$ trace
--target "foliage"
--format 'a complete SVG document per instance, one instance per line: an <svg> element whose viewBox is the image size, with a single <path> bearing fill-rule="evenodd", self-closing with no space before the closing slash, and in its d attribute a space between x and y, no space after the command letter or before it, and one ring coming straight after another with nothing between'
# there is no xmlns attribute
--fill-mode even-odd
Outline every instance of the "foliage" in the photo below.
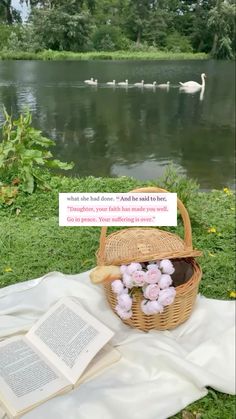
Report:
<svg viewBox="0 0 236 419"><path fill-rule="evenodd" d="M125 8L126 6L127 0L100 0L99 2L97 1L94 9L94 13L93 14L95 23L97 28L99 28L105 25L111 25L116 28L123 30L123 25Z"/></svg>
<svg viewBox="0 0 236 419"><path fill-rule="evenodd" d="M162 177L158 179L158 184L159 186L167 189L168 191L177 193L179 198L187 207L191 206L191 203L199 190L199 186L195 180L189 179L185 176L172 164L167 167Z"/></svg>
<svg viewBox="0 0 236 419"><path fill-rule="evenodd" d="M34 27L32 25L28 24L23 27L19 25L16 27L11 32L3 51L18 52L16 51L33 52L37 52L41 50L42 48L40 43L39 42L35 33Z"/></svg>
<svg viewBox="0 0 236 419"><path fill-rule="evenodd" d="M34 30L37 35L37 40L43 49L49 49L61 51L67 50L76 51L82 51L89 39L89 34L91 30L89 13L85 11L77 12L73 14L67 10L67 6L62 6L55 9L35 9L31 17Z"/></svg>
<svg viewBox="0 0 236 419"><path fill-rule="evenodd" d="M215 0L202 0L195 9L194 17L193 22L193 26L188 35L190 37L192 45L194 51L205 51L210 52L212 47L213 41L214 36L211 30L209 30L208 25L209 12L215 4Z"/></svg>
<svg viewBox="0 0 236 419"><path fill-rule="evenodd" d="M14 201L18 192L18 187L13 185L4 185L4 184L0 182L0 207L4 205L8 206L12 204Z"/></svg>
<svg viewBox="0 0 236 419"><path fill-rule="evenodd" d="M128 2L127 7L125 26L130 38L138 44L144 41L143 37L143 33L148 22L150 14L150 1L146 0L138 2L133 0Z"/></svg>
<svg viewBox="0 0 236 419"><path fill-rule="evenodd" d="M5 47L12 32L12 27L8 26L10 25L2 24L0 22L0 52Z"/></svg>
<svg viewBox="0 0 236 419"><path fill-rule="evenodd" d="M133 43L128 51L119 51L101 52L95 51L80 53L76 53L68 51L59 51L45 50L37 53L20 51L0 51L0 59L5 60L161 60L169 59L176 60L195 60L207 59L208 55L204 53L177 53L164 51L160 51L153 47L146 44L139 44Z"/></svg>
<svg viewBox="0 0 236 419"><path fill-rule="evenodd" d="M210 10L209 14L208 25L209 29L213 31L214 35L214 39L211 51L212 56L215 58L220 58L233 59L233 38L235 35L235 27L236 9L236 5L225 2L218 0L216 6Z"/></svg>
<svg viewBox="0 0 236 419"><path fill-rule="evenodd" d="M124 50L128 48L129 42L124 36L119 29L110 25L104 25L96 30L93 36L93 44L96 50L101 51L105 51Z"/></svg>
<svg viewBox="0 0 236 419"><path fill-rule="evenodd" d="M166 43L172 20L172 15L165 10L160 8L156 10L149 12L149 16L147 20L143 29L143 39L149 44L157 47L163 49L166 47ZM186 50L182 52L187 52Z"/></svg>
<svg viewBox="0 0 236 419"><path fill-rule="evenodd" d="M170 51L177 52L187 52L185 53L192 52L192 49L193 51L189 38L186 36L182 35L177 32L174 32L167 36L166 41L166 49Z"/></svg>
<svg viewBox="0 0 236 419"><path fill-rule="evenodd" d="M31 32L24 23L21 34L13 29L9 45L11 51L38 51L50 49L54 51L83 51L104 50L109 51L133 49L143 51L145 46L160 50L188 52L192 51L210 53L215 58L232 59L236 49L236 35L235 26L236 6L234 0L158 0L101 0L21 0L21 3L31 4L31 12L28 23L31 22L32 28ZM12 27L19 23L19 13L14 9L12 0L1 0L0 5L0 21ZM0 35L0 50L4 47L1 38L5 35Z"/></svg>
<svg viewBox="0 0 236 419"><path fill-rule="evenodd" d="M0 144L0 173L2 181L6 184L1 184L1 199L8 205L13 193L15 196L15 188L10 187L16 185L19 189L30 194L35 190L36 186L45 188L45 183L37 168L43 166L49 168L53 168L66 170L71 169L74 165L61 162L52 158L52 153L47 149L55 144L53 141L43 136L40 131L35 129L31 125L32 120L31 115L28 110L25 114L20 115L19 119L15 120L4 110L5 120L2 130L2 141Z"/></svg>

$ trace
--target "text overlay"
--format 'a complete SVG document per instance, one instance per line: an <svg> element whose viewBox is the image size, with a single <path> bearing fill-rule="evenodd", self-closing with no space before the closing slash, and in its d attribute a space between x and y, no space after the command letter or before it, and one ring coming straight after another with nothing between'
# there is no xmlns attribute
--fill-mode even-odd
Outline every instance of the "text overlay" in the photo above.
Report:
<svg viewBox="0 0 236 419"><path fill-rule="evenodd" d="M59 193L59 225L62 226L177 226L177 193Z"/></svg>

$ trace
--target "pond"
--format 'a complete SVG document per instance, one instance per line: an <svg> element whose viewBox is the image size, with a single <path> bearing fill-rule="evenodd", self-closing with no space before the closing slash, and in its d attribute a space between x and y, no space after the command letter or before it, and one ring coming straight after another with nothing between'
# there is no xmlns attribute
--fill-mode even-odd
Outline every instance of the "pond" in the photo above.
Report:
<svg viewBox="0 0 236 419"><path fill-rule="evenodd" d="M55 155L62 160L75 162L74 174L82 176L132 176L139 179L155 179L162 174L166 166L171 162L183 173L199 182L202 190L234 186L234 125L235 121L234 62L205 60L201 61L56 61L52 62L32 61L0 61L0 100L7 110L17 116L27 105L32 112L34 125L42 130L47 136L56 140ZM201 82L200 76L204 71L207 75L205 91L188 94L179 90L178 82L192 80ZM142 80L146 83L165 83L170 80L170 89L137 88L133 84ZM128 79L128 87L113 87L105 83L114 79L119 82ZM85 85L84 80L91 77L97 78L99 84L95 87ZM3 119L1 114L0 123Z"/></svg>

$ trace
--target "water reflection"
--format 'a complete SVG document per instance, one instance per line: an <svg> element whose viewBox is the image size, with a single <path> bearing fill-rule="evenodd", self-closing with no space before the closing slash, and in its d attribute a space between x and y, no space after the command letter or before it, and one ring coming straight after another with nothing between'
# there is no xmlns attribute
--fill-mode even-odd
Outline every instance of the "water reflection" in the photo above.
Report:
<svg viewBox="0 0 236 419"><path fill-rule="evenodd" d="M204 99L205 87L197 87L199 86L188 88L182 86L179 88L180 92L181 93L190 94L192 95L197 93L200 92L199 99L201 102Z"/></svg>
<svg viewBox="0 0 236 419"><path fill-rule="evenodd" d="M233 80L234 68L231 63L206 61L196 62L158 62L7 62L0 63L0 99L9 112L18 115L27 104L32 111L34 124L58 143L54 151L59 159L76 162L73 174L103 176L129 175L142 179L155 178L162 173L165 166L172 161L187 175L198 179L203 189L233 185L234 165L233 155L234 145L234 105ZM203 70L210 74L206 88L191 92L181 91L177 85L178 79L195 80ZM139 80L156 80L160 82L151 87L133 86ZM107 85L107 80L129 80L127 86ZM83 80L95 75L99 85L89 86ZM161 81L170 80L170 86Z"/></svg>

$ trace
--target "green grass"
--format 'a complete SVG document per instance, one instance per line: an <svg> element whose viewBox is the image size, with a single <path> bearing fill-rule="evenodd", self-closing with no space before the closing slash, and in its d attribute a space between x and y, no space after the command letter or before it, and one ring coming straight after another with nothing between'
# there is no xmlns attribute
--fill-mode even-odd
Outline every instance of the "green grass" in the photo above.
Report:
<svg viewBox="0 0 236 419"><path fill-rule="evenodd" d="M116 179L92 178L77 179L53 176L50 180L53 190L49 192L37 192L30 196L20 195L12 207L0 209L0 287L40 276L50 271L58 271L75 274L92 268L95 264L95 252L98 248L100 229L96 227L58 227L58 192L125 192L143 184L136 180L124 177ZM203 277L200 287L200 292L209 298L229 299L229 292L235 288L235 248L234 209L234 195L221 191L214 191L207 193L200 193L191 188L189 181L174 184L173 189L182 195L189 211L192 223L194 246L204 252L199 261L203 270ZM233 419L235 415L235 400L233 396L219 393L210 389L207 396L185 409L190 412L201 412L201 419ZM174 231L182 236L183 228L180 222L178 226ZM189 194L184 194L183 185L189 190ZM182 412L172 418L182 418ZM209 228L214 228L216 232L208 232Z"/></svg>
<svg viewBox="0 0 236 419"><path fill-rule="evenodd" d="M178 60L191 59L206 59L210 57L207 54L203 53L176 53L161 51L152 52L127 51L101 52L85 52L85 53L65 51L58 51L47 50L40 52L36 53L32 52L16 51L0 51L0 59L5 60L155 60L174 59Z"/></svg>

